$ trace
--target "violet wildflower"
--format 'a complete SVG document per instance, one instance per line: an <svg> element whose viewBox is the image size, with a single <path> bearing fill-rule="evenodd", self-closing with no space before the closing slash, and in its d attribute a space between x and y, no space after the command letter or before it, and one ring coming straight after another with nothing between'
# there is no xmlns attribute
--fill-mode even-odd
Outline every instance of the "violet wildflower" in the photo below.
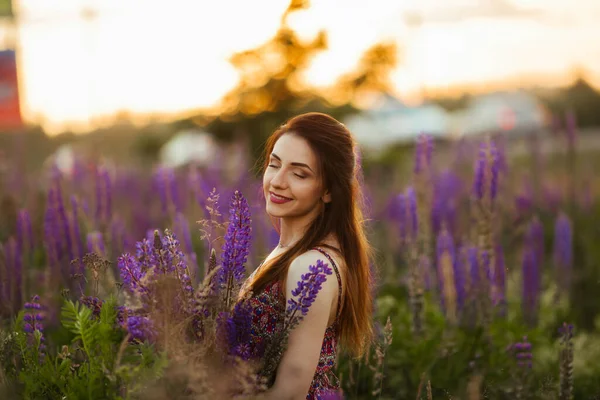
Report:
<svg viewBox="0 0 600 400"><path fill-rule="evenodd" d="M431 162L433 150L433 142L431 136L424 133L421 133L418 138L415 148L414 169L414 174L420 174L424 168L428 168L431 166Z"/></svg>
<svg viewBox="0 0 600 400"><path fill-rule="evenodd" d="M87 234L87 248L89 253L95 253L103 257L106 257L106 252L102 233L98 231L94 231Z"/></svg>
<svg viewBox="0 0 600 400"><path fill-rule="evenodd" d="M250 339L252 320L251 307L246 302L237 302L231 313L225 312L218 313L217 322L217 331L218 335L224 342L227 354L239 357L244 360L248 360L253 354L253 350L250 345Z"/></svg>
<svg viewBox="0 0 600 400"><path fill-rule="evenodd" d="M191 280L189 269L184 255L180 248L180 243L172 232L166 229L163 241L164 259L170 266L169 270L175 273L182 286L182 288L188 297L188 301L192 299L194 291Z"/></svg>
<svg viewBox="0 0 600 400"><path fill-rule="evenodd" d="M224 295L228 303L235 287L240 285L245 274L245 265L249 252L251 237L251 218L247 201L239 191L235 191L231 199L230 206L230 216L224 243L222 250L222 268L218 272L218 283L226 289Z"/></svg>
<svg viewBox="0 0 600 400"><path fill-rule="evenodd" d="M457 207L460 195L463 189L463 184L460 178L453 172L449 170L445 170L436 177L433 190L434 191L431 215L432 226L435 233L439 233L443 224L451 232L455 232L457 220Z"/></svg>
<svg viewBox="0 0 600 400"><path fill-rule="evenodd" d="M174 172L172 169L164 167L159 167L155 173L154 178L154 184L161 200L162 212L164 213L168 212L171 204L177 208L177 185Z"/></svg>
<svg viewBox="0 0 600 400"><path fill-rule="evenodd" d="M537 262L541 267L544 263L544 256L545 252L544 247L544 228L540 220L536 216L530 223L527 229L525 236L525 244L534 250Z"/></svg>
<svg viewBox="0 0 600 400"><path fill-rule="evenodd" d="M407 200L408 212L408 219L409 231L412 239L416 240L418 232L418 214L416 194L415 190L411 187L407 187L405 196Z"/></svg>
<svg viewBox="0 0 600 400"><path fill-rule="evenodd" d="M492 200L495 200L498 190L498 184L500 168L501 157L499 151L494 142L490 142L490 159L491 164L490 169L490 196Z"/></svg>
<svg viewBox="0 0 600 400"><path fill-rule="evenodd" d="M126 329L131 336L131 341L138 342L151 341L154 339L155 335L153 324L151 320L144 316L132 315L127 317L126 325Z"/></svg>
<svg viewBox="0 0 600 400"><path fill-rule="evenodd" d="M5 296L14 309L18 309L22 303L22 283L23 275L22 254L19 250L17 242L12 235L8 240L4 248L5 264L7 270L5 286L4 287Z"/></svg>
<svg viewBox="0 0 600 400"><path fill-rule="evenodd" d="M536 253L534 249L530 247L526 247L523 254L522 271L522 308L524 319L531 326L535 326L537 319L538 306L539 298L539 293L541 286L540 268Z"/></svg>
<svg viewBox="0 0 600 400"><path fill-rule="evenodd" d="M53 269L55 273L60 273L59 268L59 258L61 254L60 249L60 242L58 242L58 238L60 238L60 231L57 224L58 219L54 203L55 203L55 190L51 187L48 192L44 217L43 228L44 244L48 261L48 263Z"/></svg>
<svg viewBox="0 0 600 400"><path fill-rule="evenodd" d="M558 283L562 290L567 291L570 286L571 270L573 262L573 239L571 223L568 217L562 212L557 219L555 224L554 239L553 259L556 270L558 281Z"/></svg>
<svg viewBox="0 0 600 400"><path fill-rule="evenodd" d="M478 153L478 157L476 162L474 179L473 184L473 193L476 199L480 200L484 199L486 182L485 181L486 177L487 155L486 149L486 145L483 141L480 145Z"/></svg>
<svg viewBox="0 0 600 400"><path fill-rule="evenodd" d="M39 295L34 295L31 300L31 301L24 304L25 313L23 317L23 330L27 335L30 345L35 346L36 345L40 363L44 361L46 347L44 343L45 341L44 334L44 328L42 322L44 318L40 312L42 308L39 302ZM39 335L39 342L36 340Z"/></svg>
<svg viewBox="0 0 600 400"><path fill-rule="evenodd" d="M504 254L503 249L501 245L497 245L494 252L495 260L492 277L492 305L499 307L499 314L502 316L506 316L506 276Z"/></svg>
<svg viewBox="0 0 600 400"><path fill-rule="evenodd" d="M194 250L192 239L188 222L184 214L178 212L175 217L174 226L174 231L176 236L181 238L184 245L184 252L189 265L190 269L193 269L194 273L197 273L197 263L196 254Z"/></svg>
<svg viewBox="0 0 600 400"><path fill-rule="evenodd" d="M81 234L79 220L79 203L77 197L73 195L71 198L72 218L71 222L72 228L72 234L74 245L73 255L77 258L81 260L85 253L83 240ZM83 269L83 264L80 262L79 266L80 270L79 272L81 273Z"/></svg>
<svg viewBox="0 0 600 400"><path fill-rule="evenodd" d="M470 279L470 291L475 291L482 279L478 256L478 248L474 246L469 246L467 250L467 263Z"/></svg>
<svg viewBox="0 0 600 400"><path fill-rule="evenodd" d="M18 246L21 251L33 252L34 246L31 220L28 211L25 209L21 209L18 214L17 225L17 240Z"/></svg>
<svg viewBox="0 0 600 400"><path fill-rule="evenodd" d="M92 315L96 318L100 316L101 311L104 301L98 298L99 297L89 296L81 296L79 300L79 302L87 307L92 311Z"/></svg>
<svg viewBox="0 0 600 400"><path fill-rule="evenodd" d="M125 224L121 218L114 217L111 223L110 231L111 255L115 255L122 254L125 250L126 229Z"/></svg>
<svg viewBox="0 0 600 400"><path fill-rule="evenodd" d="M141 263L129 253L126 253L119 257L117 263L121 279L126 287L130 292L141 291L145 291L145 288L141 281L145 275L145 271L142 271Z"/></svg>
<svg viewBox="0 0 600 400"><path fill-rule="evenodd" d="M319 259L315 265L310 265L308 273L303 274L295 289L291 293L294 298L289 299L286 311L286 318L285 327L292 329L299 323L302 317L306 316L319 291L321 290L323 282L327 279L327 275L331 275L333 271L328 265Z"/></svg>
<svg viewBox="0 0 600 400"><path fill-rule="evenodd" d="M525 367L531 369L533 365L532 362L533 358L531 353L532 347L531 343L528 341L527 336L524 336L521 342L514 343L509 346L507 350L511 352L514 356L517 361L517 365L520 367Z"/></svg>
<svg viewBox="0 0 600 400"><path fill-rule="evenodd" d="M438 236L437 241L437 272L441 293L441 297L442 306L449 321L452 323L457 323L457 304L458 300L455 277L456 267L456 258L454 242L452 237L447 230L443 230Z"/></svg>
<svg viewBox="0 0 600 400"><path fill-rule="evenodd" d="M402 193L395 195L390 199L389 208L389 217L395 226L399 236L401 245L406 243L408 228L409 230L408 223L409 223L408 216L407 201L406 196Z"/></svg>
<svg viewBox="0 0 600 400"><path fill-rule="evenodd" d="M68 263L74 259L70 225L64 204L61 186L60 178L55 179L54 204L56 211L57 222L59 227L58 229L64 241L61 245L61 249L65 255L66 254Z"/></svg>
<svg viewBox="0 0 600 400"><path fill-rule="evenodd" d="M95 213L96 221L106 223L110 219L112 208L112 185L109 172L105 167L98 166L96 170L95 182L96 196L96 208Z"/></svg>

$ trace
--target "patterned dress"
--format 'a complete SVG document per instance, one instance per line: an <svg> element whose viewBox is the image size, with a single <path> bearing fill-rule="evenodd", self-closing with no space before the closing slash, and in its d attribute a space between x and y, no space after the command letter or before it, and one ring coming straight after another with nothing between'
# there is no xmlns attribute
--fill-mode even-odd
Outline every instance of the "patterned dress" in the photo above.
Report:
<svg viewBox="0 0 600 400"><path fill-rule="evenodd" d="M286 308L286 299L279 282L274 282L266 287L261 293L255 294L247 300L250 306L251 320L250 341L251 353L262 353L277 333L281 332ZM342 286L340 274L336 264L327 252L320 248L313 248L325 256L328 260L337 277L339 289L338 302L338 315L333 323L326 328L322 344L319 362L306 399L311 400L320 399L328 393L340 391L339 381L333 372L336 363L339 322L339 312L341 304Z"/></svg>

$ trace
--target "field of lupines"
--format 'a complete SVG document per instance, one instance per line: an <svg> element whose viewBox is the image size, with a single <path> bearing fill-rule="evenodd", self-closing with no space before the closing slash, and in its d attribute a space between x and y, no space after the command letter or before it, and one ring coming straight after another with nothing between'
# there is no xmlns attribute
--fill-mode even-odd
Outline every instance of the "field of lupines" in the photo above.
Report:
<svg viewBox="0 0 600 400"><path fill-rule="evenodd" d="M248 319L242 305L233 306L242 281L279 240L266 215L259 182L250 172L242 171L236 179L223 176L218 169L200 169L192 166L177 171L158 167L152 171L79 159L68 174L51 164L37 176L21 176L15 169L6 171L2 181L0 287L0 397L36 399L155 399L254 398L272 375L278 359L267 355L268 364L259 364L246 347ZM600 252L596 247L600 207L593 180L582 186L578 167L586 163L577 154L573 124L564 131L564 150L550 156L532 150L526 157L511 157L510 142L500 136L456 143L435 143L426 135L420 136L412 152L397 152L398 162L388 166L365 159L362 184L368 199L367 228L376 253L373 267L377 275L376 318L377 340L362 360L340 356L338 371L346 399L600 399L600 324L597 295L600 284ZM291 330L310 306L313 295L331 269L317 264L299 285L296 299L289 304L286 325ZM277 355L275 344L285 345L285 335L263 350Z"/></svg>

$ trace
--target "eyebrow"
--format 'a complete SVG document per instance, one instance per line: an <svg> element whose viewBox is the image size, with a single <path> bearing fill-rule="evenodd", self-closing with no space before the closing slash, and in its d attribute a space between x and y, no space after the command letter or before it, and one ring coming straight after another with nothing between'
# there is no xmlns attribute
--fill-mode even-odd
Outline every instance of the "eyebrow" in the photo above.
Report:
<svg viewBox="0 0 600 400"><path fill-rule="evenodd" d="M296 162L292 162L291 164L292 166L303 167L308 169L312 172L314 173L314 172L307 164L303 163ZM271 156L281 162L281 158L274 153L271 153Z"/></svg>

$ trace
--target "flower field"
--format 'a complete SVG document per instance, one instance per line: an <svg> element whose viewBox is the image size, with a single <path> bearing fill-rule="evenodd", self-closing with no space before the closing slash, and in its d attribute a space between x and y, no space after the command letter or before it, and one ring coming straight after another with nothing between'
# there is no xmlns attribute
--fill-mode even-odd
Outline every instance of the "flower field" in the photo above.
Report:
<svg viewBox="0 0 600 400"><path fill-rule="evenodd" d="M538 151L534 136L517 139L498 135L448 143L422 134L412 146L390 150L386 157L363 157L361 183L367 198L367 231L374 250L376 340L362 360L340 356L337 373L347 399L600 399L600 252L598 248L600 212L599 181L593 174L593 154L578 152L575 126L569 124L556 140L564 144L550 154ZM145 168L80 158L69 172L49 164L35 175L24 175L12 165L2 175L0 194L0 399L187 399L256 398L272 377L281 348L266 347L260 355L271 362L262 365L247 347L247 315L237 299L241 284L279 240L264 210L260 179L244 168L233 179L216 168ZM306 313L321 283L332 271L327 265L317 264L295 290L296 299L289 304L286 324L291 330ZM524 154L510 151L521 141L532 144ZM285 348L285 336L276 341Z"/></svg>

